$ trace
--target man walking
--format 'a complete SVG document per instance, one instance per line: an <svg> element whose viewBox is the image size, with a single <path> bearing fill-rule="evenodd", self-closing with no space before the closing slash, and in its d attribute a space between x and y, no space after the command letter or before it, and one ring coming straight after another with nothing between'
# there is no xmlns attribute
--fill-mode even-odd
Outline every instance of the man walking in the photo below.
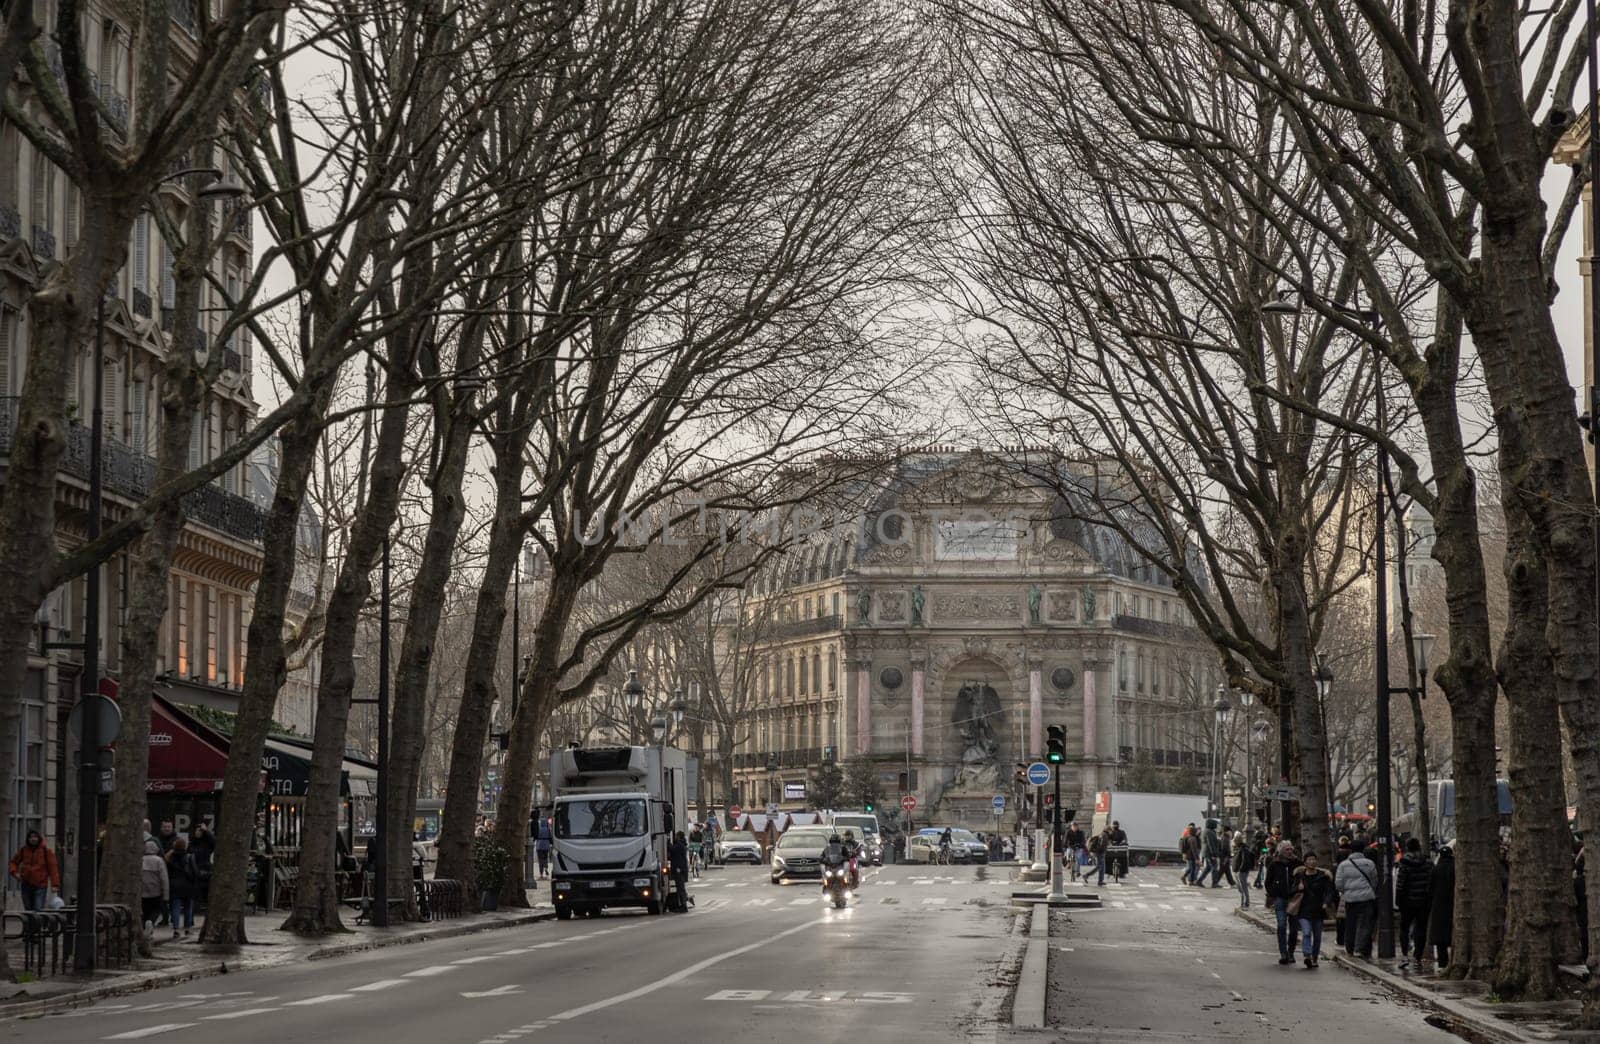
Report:
<svg viewBox="0 0 1600 1044"><path fill-rule="evenodd" d="M1378 870L1365 851L1353 849L1348 857L1338 865L1334 883L1346 911L1344 936L1343 940L1347 954L1370 958L1372 949L1372 938L1376 915Z"/></svg>
<svg viewBox="0 0 1600 1044"><path fill-rule="evenodd" d="M1287 908L1294 882L1294 874L1301 864L1295 855L1293 844L1288 841L1281 841L1274 856L1268 861L1265 876L1265 895L1276 916L1278 948L1280 952L1279 965L1294 964L1294 952L1298 935L1297 917L1289 913Z"/></svg>
<svg viewBox="0 0 1600 1044"><path fill-rule="evenodd" d="M1230 886L1236 886L1232 869L1234 833L1231 827L1225 826L1222 831L1220 861L1222 871Z"/></svg>
<svg viewBox="0 0 1600 1044"><path fill-rule="evenodd" d="M1254 844L1247 840L1245 832L1241 830L1233 836L1232 868L1240 895L1240 909L1250 908L1250 876L1256 867L1256 853Z"/></svg>
<svg viewBox="0 0 1600 1044"><path fill-rule="evenodd" d="M1425 953L1428 913L1430 907L1432 866L1417 837L1411 837L1406 842L1404 855L1399 864L1397 875L1396 901L1400 916L1400 942L1403 968L1408 967L1413 961L1419 965L1427 959Z"/></svg>
<svg viewBox="0 0 1600 1044"><path fill-rule="evenodd" d="M1225 854L1218 830L1218 821L1214 819L1207 820L1203 840L1203 846L1205 861L1205 869L1200 873L1199 884L1204 885L1207 875L1211 876L1213 889L1221 887L1221 861Z"/></svg>
<svg viewBox="0 0 1600 1044"><path fill-rule="evenodd" d="M8 869L10 876L19 882L24 911L40 911L46 908L49 890L60 890L60 873L55 854L44 842L41 834L34 829L26 833L24 843L10 859Z"/></svg>
<svg viewBox="0 0 1600 1044"><path fill-rule="evenodd" d="M1198 884L1199 872L1198 863L1200 856L1199 839L1195 824L1191 822L1187 825L1180 838L1179 849L1186 866L1181 877L1182 883L1189 885Z"/></svg>
<svg viewBox="0 0 1600 1044"><path fill-rule="evenodd" d="M1079 867L1080 857L1085 845L1084 831L1073 821L1069 825L1066 835L1066 842L1070 876L1072 880L1077 880L1079 876Z"/></svg>

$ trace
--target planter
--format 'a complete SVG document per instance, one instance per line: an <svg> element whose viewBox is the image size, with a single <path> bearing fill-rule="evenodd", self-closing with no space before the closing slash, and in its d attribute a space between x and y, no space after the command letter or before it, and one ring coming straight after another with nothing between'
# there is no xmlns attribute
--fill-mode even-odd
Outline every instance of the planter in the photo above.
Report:
<svg viewBox="0 0 1600 1044"><path fill-rule="evenodd" d="M481 909L484 911L494 911L498 909L498 890L492 891L485 890L481 895Z"/></svg>

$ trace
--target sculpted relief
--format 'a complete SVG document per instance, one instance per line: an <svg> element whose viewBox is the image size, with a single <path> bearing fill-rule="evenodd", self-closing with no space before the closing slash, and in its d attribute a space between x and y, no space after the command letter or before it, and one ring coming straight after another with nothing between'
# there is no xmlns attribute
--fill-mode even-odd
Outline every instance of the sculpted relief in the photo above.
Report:
<svg viewBox="0 0 1600 1044"><path fill-rule="evenodd" d="M1020 604L1017 596L1000 594L992 595L974 594L970 595L941 595L934 598L932 610L933 619L938 622L976 621L1017 622L1020 615Z"/></svg>

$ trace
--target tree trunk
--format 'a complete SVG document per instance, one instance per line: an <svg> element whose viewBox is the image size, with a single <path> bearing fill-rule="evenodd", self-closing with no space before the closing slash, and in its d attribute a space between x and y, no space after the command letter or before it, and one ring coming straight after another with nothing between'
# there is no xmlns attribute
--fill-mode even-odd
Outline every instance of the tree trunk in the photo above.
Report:
<svg viewBox="0 0 1600 1044"><path fill-rule="evenodd" d="M525 533L521 521L522 441L503 432L490 439L495 448L496 501L483 574L477 596L473 626L453 740L438 851L437 876L467 881L469 895L476 894L470 849L476 820L483 756L497 694L496 676L506 608L506 592ZM513 678L520 667L513 665Z"/></svg>
<svg viewBox="0 0 1600 1044"><path fill-rule="evenodd" d="M470 417L439 411L435 423L448 426L437 466L432 477L431 516L420 563L412 583L404 637L394 679L392 717L384 794L379 797L387 803L389 825L409 822L412 814L425 741L430 670L457 538L465 515L462 484L472 429ZM385 843L390 896L407 896L407 919L416 919L417 909L412 881L409 831L392 829Z"/></svg>
<svg viewBox="0 0 1600 1044"><path fill-rule="evenodd" d="M1292 541L1281 537L1280 554L1293 565L1272 571L1277 617L1277 635L1283 655L1283 667L1291 685L1279 689L1280 699L1287 697L1290 701L1300 794L1298 827L1302 852L1315 852L1324 865L1333 866L1327 823L1329 805L1326 738L1313 668L1310 621L1303 584L1304 562L1288 550Z"/></svg>
<svg viewBox="0 0 1600 1044"><path fill-rule="evenodd" d="M1558 708L1548 680L1552 675L1550 650L1546 640L1548 578L1514 493L1504 498L1508 525L1506 572L1508 588L1508 623L1500 656L1499 677L1510 706L1511 747L1508 765L1513 808L1509 863L1516 871L1510 874L1504 940L1492 982L1495 994L1503 1000L1548 1000L1560 994L1558 966L1572 958L1573 914L1568 861L1553 856L1567 852L1569 847L1560 759L1549 756L1561 746Z"/></svg>
<svg viewBox="0 0 1600 1044"><path fill-rule="evenodd" d="M291 420L282 430L280 467L273 501L264 527L262 575L256 587L247 643L246 676L230 744L213 861L213 874L201 940L208 944L236 946L247 942L244 919L248 870L258 818L261 760L274 705L287 675L284 642L285 611L296 567L296 539L302 507L334 381L329 378L304 415Z"/></svg>
<svg viewBox="0 0 1600 1044"><path fill-rule="evenodd" d="M148 745L134 740L149 736L161 623L168 609L171 564L184 524L183 500L174 497L156 508L151 527L130 551L127 619L122 636L123 655L119 697L125 740L116 749L115 768L118 785L109 802L101 877L102 901L137 908L141 898L141 862L144 851L143 822L148 812ZM165 483L186 471L191 429L206 387L205 379L185 361L194 357L184 344L172 352L164 372L161 437L157 455L156 483ZM141 936L141 948L148 954L149 938Z"/></svg>
<svg viewBox="0 0 1600 1044"><path fill-rule="evenodd" d="M322 674L318 688L309 783L301 832L302 845L293 909L282 929L309 936L344 930L339 915L336 881L338 824L343 757L354 682L353 656L358 619L371 593L371 574L396 515L405 472L404 453L409 415L409 402L417 383L408 375L409 359L391 362L385 405L372 464L369 495L356 521L326 613L322 651Z"/></svg>

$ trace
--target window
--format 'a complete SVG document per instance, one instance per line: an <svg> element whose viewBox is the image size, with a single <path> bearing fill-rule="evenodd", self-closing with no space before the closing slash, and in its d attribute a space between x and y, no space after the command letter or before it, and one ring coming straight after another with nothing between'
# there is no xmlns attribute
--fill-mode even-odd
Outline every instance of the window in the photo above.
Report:
<svg viewBox="0 0 1600 1044"><path fill-rule="evenodd" d="M53 171L49 162L43 153L35 151L33 159L30 199L30 214L32 223L37 227L48 231L53 229Z"/></svg>
<svg viewBox="0 0 1600 1044"><path fill-rule="evenodd" d="M832 615L836 616L840 615L841 607L841 594L835 591L832 595L831 605L832 607Z"/></svg>
<svg viewBox="0 0 1600 1044"><path fill-rule="evenodd" d="M135 219L133 232L134 240L132 266L132 286L137 290L148 292L148 285L150 214L142 213Z"/></svg>
<svg viewBox="0 0 1600 1044"><path fill-rule="evenodd" d="M828 690L831 692L837 691L838 663L837 651L830 650L828 657L828 671L827 680Z"/></svg>
<svg viewBox="0 0 1600 1044"><path fill-rule="evenodd" d="M1126 691L1128 687L1127 656L1126 651L1119 651L1117 656L1118 668L1118 687L1120 691Z"/></svg>
<svg viewBox="0 0 1600 1044"><path fill-rule="evenodd" d="M812 654L811 663L812 693L820 693L822 684L821 671L821 664L820 653L814 651Z"/></svg>
<svg viewBox="0 0 1600 1044"><path fill-rule="evenodd" d="M20 393L21 379L21 368L17 365L15 347L16 313L8 307L0 307L0 397L10 397Z"/></svg>
<svg viewBox="0 0 1600 1044"><path fill-rule="evenodd" d="M802 692L808 691L807 678L808 680L807 660L803 652L799 657L798 673L799 679L799 691Z"/></svg>
<svg viewBox="0 0 1600 1044"><path fill-rule="evenodd" d="M30 830L44 831L46 758L46 716L45 675L42 670L29 670L24 684L16 748L17 765L12 798L12 811L9 826L8 851L13 852L20 848ZM14 881L8 877L7 888L15 887Z"/></svg>
<svg viewBox="0 0 1600 1044"><path fill-rule="evenodd" d="M0 205L19 208L19 170L20 156L19 133L14 124L7 122L0 128Z"/></svg>

